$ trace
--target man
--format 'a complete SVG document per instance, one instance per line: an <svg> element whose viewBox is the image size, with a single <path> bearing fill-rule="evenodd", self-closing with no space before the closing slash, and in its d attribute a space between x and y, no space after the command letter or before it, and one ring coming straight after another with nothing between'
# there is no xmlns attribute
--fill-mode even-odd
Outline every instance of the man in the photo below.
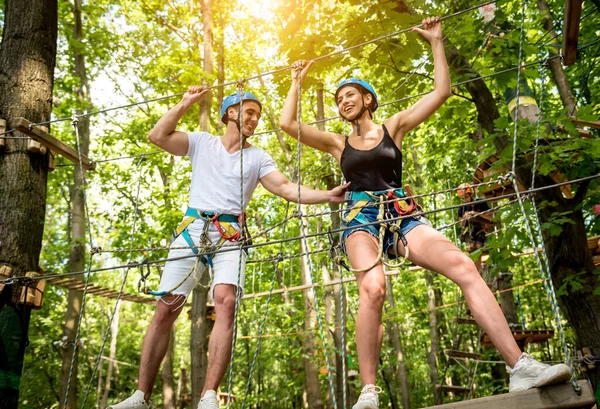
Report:
<svg viewBox="0 0 600 409"><path fill-rule="evenodd" d="M486 241L486 235L491 226L494 226L493 217L492 213L480 213L490 210L488 203L484 202L483 203L469 204L459 208L458 213L462 229L460 237L462 242L466 243L468 252L471 253L483 247ZM464 183L459 186L457 194L465 203L470 203L476 200L473 189L468 183ZM479 258L476 264L478 270L480 270L481 262Z"/></svg>
<svg viewBox="0 0 600 409"><path fill-rule="evenodd" d="M182 132L175 129L180 119L208 91L199 86L191 86L180 102L160 119L149 134L150 141L171 154L191 157L192 173L189 206L184 222L176 230L177 236L171 247L177 247L207 243L215 248L233 246L234 250L218 252L200 259L208 268L212 278L210 292L215 304L216 319L209 342L209 359L205 383L197 409L219 409L216 392L230 360L236 292L243 293L245 255L235 243L243 226L243 212L259 182L269 191L289 201L297 200L297 186L277 170L272 159L266 152L249 144L247 140L253 134L261 115L262 105L254 95L247 93L239 93L232 94L224 100L220 110L221 120L226 126L224 136L217 137L205 132ZM153 319L144 339L139 371L138 390L126 400L107 409L146 409L157 373L168 348L170 330L189 294L197 283L196 257L170 261L166 264L158 291L162 295L157 304ZM347 184L328 191L320 191L301 186L301 199L304 204L331 202L342 203ZM174 250L169 251L169 259L198 253L197 249ZM243 161L243 205L240 193L240 165ZM243 159L240 152L240 128L243 135ZM242 261L238 288L238 275L240 256Z"/></svg>

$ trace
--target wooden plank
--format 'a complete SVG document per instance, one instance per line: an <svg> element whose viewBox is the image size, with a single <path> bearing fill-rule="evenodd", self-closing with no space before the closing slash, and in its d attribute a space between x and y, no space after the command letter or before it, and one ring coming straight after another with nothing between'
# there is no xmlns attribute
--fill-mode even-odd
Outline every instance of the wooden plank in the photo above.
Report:
<svg viewBox="0 0 600 409"><path fill-rule="evenodd" d="M573 118L572 121L576 126L583 126L598 129L600 129L600 121L587 121Z"/></svg>
<svg viewBox="0 0 600 409"><path fill-rule="evenodd" d="M474 325L478 325L475 319L471 318L465 318L455 317L453 320L454 323L459 324Z"/></svg>
<svg viewBox="0 0 600 409"><path fill-rule="evenodd" d="M595 399L590 386L586 381L577 381L582 389L581 395L577 395L570 384L565 384L555 385L539 388L482 398L452 403L431 407L428 409L479 409L483 408L490 409L527 408L525 409L561 409L576 408L587 409L592 407L595 403Z"/></svg>
<svg viewBox="0 0 600 409"><path fill-rule="evenodd" d="M41 143L56 153L60 154L74 163L78 165L79 163L79 155L77 151L71 147L44 131L38 127L32 125L34 124L23 118L17 118L14 125L14 128L26 134L37 141ZM86 155L81 155L81 159L84 169L89 170L94 170L96 165L96 164L88 159Z"/></svg>
<svg viewBox="0 0 600 409"><path fill-rule="evenodd" d="M0 149L4 148L6 144L6 139L3 137L7 135L4 135L5 131L6 133L6 120L4 119L0 119L0 134L3 134L1 135L0 136Z"/></svg>
<svg viewBox="0 0 600 409"><path fill-rule="evenodd" d="M564 65L571 65L576 62L579 31L582 6L582 0L566 0L565 3L564 15L563 36L562 52Z"/></svg>
<svg viewBox="0 0 600 409"><path fill-rule="evenodd" d="M588 249L589 249L593 252L597 251L600 241L600 236L595 236L587 239Z"/></svg>
<svg viewBox="0 0 600 409"><path fill-rule="evenodd" d="M550 339L554 336L554 330L544 329L546 330L513 330L511 331L516 342L524 341L526 345L532 343L541 343L546 341ZM481 345L490 347L493 346L492 342L487 333L483 333L481 339Z"/></svg>
<svg viewBox="0 0 600 409"><path fill-rule="evenodd" d="M447 357L462 358L474 359L478 360L481 359L481 354L463 351L458 350L446 349L445 348L444 353Z"/></svg>
<svg viewBox="0 0 600 409"><path fill-rule="evenodd" d="M464 394L468 394L471 392L470 388L460 386L442 385L435 385L435 389L438 391L446 392L447 393ZM438 407L440 406L436 406L436 408Z"/></svg>

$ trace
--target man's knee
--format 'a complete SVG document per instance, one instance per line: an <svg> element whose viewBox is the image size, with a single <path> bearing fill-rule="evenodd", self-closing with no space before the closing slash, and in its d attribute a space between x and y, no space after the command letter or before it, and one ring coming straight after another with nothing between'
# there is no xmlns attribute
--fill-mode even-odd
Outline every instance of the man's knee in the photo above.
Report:
<svg viewBox="0 0 600 409"><path fill-rule="evenodd" d="M219 284L214 287L213 294L214 301L217 314L231 315L234 313L236 302L236 286L229 284Z"/></svg>
<svg viewBox="0 0 600 409"><path fill-rule="evenodd" d="M186 301L186 297L182 295L177 295L169 294L160 298L157 302L153 320L156 324L162 327L172 325L179 315Z"/></svg>

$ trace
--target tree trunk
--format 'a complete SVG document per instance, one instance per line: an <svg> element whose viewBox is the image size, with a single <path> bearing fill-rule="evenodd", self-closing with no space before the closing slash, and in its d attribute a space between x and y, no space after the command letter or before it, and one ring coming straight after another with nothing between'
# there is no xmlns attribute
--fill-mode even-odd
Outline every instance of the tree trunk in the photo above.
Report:
<svg viewBox="0 0 600 409"><path fill-rule="evenodd" d="M219 86L217 90L217 106L220 107L224 99L224 87L220 85L224 84L225 76L224 70L225 68L225 58L224 35L225 28L223 15L224 11L223 9L218 11L219 15L218 19L219 23L217 33L218 33L218 37L217 72L217 82ZM220 134L223 128L223 124L219 117L216 122L217 126L216 125L217 131Z"/></svg>
<svg viewBox="0 0 600 409"><path fill-rule="evenodd" d="M344 327L346 314L347 308L347 301L342 287L338 286L333 286L333 300L335 311L335 325L334 336L335 350L340 352L336 354L336 393L339 398L337 399L338 405L338 409L345 409L343 397L344 384L346 385L347 399L351 399L350 386L347 380L347 364L346 359L347 353L346 349L347 345L347 338L346 345L343 344L342 333L345 329ZM331 211L331 229L336 230L340 228L340 223L339 204L335 203L329 203L329 207ZM339 184L335 179L334 175L328 175L325 179L328 191L332 189ZM334 280L340 281L343 270L336 264L334 264ZM332 237L333 241L332 245L335 247L339 246L340 235L335 233ZM343 370L346 365L346 371ZM317 106L321 106L319 102ZM322 94L320 98L322 100Z"/></svg>
<svg viewBox="0 0 600 409"><path fill-rule="evenodd" d="M570 223L563 224L561 234L553 237L548 229L542 232L548 254L551 274L554 288L561 288L565 282L578 274L577 279L583 285L582 289L557 297L562 310L575 332L577 350L587 346L595 356L600 355L600 295L593 294L598 282L598 275L593 274L594 266L591 255L587 247L587 240L583 214L580 208L580 204L587 190L587 182L579 185L576 196L572 199L565 199L558 188L544 190L536 194L537 202L546 201L550 203L555 202L556 206L547 206L539 210L540 223L552 223L555 212L564 212L569 215ZM500 115L493 95L482 80L476 80L465 85L476 105L479 124L490 134L495 133L494 122ZM454 70L475 79L480 76L459 53L455 47L448 47L446 51L450 65ZM531 185L531 168L523 158L517 158L516 176L520 183L527 188ZM505 133L494 138L495 149L500 153L513 144ZM600 365L587 373L595 391L600 391ZM535 183L536 187L551 185L555 183L550 177L537 174ZM597 172L597 169L591 169L590 173Z"/></svg>
<svg viewBox="0 0 600 409"><path fill-rule="evenodd" d="M117 366L116 359L117 346L119 327L120 310L121 300L115 306L116 310L113 321L111 325L111 340L109 350L109 356L107 373L106 378L105 387L102 399L101 408L105 408L107 406L108 396L111 389L111 385L112 375Z"/></svg>
<svg viewBox="0 0 600 409"><path fill-rule="evenodd" d="M163 409L175 409L176 407L174 376L174 369L175 341L176 329L174 324L171 330L168 350L163 362L161 374L163 393Z"/></svg>
<svg viewBox="0 0 600 409"><path fill-rule="evenodd" d="M397 363L396 374L397 379L400 384L402 403L403 409L411 409L407 373L404 358L404 352L401 335L401 328L397 321L393 320L390 325L388 330L390 339L396 354ZM395 308L395 303L393 295L393 283L391 277L386 276L387 286L386 298L389 305L392 310Z"/></svg>
<svg viewBox="0 0 600 409"><path fill-rule="evenodd" d="M438 359L437 359L439 347L438 330L437 316L435 306L436 308L436 303L433 279L433 273L425 272L425 277L428 288L427 292L428 296L429 322L431 345L428 356L428 362L430 369L430 376L435 404L441 404L441 392L434 387L438 384Z"/></svg>
<svg viewBox="0 0 600 409"><path fill-rule="evenodd" d="M201 397L201 393L206 379L206 372L208 361L208 339L214 323L208 319L207 314L208 288L204 288L208 283L208 271L205 270L200 280L201 286L197 286L193 291L192 306L192 320L190 346L191 360L192 408L196 407Z"/></svg>
<svg viewBox="0 0 600 409"><path fill-rule="evenodd" d="M69 289L67 309L65 315L65 324L63 332L64 347L62 352L61 385L61 405L64 401L69 381L69 373L72 366L71 385L66 408L73 409L77 408L78 392L77 384L78 374L78 349L73 353L77 322L82 308L83 291ZM83 271L85 267L86 222L85 217L84 187L81 169L77 164L74 169L74 180L71 190L71 204L72 208L71 223L71 241L69 261L69 272ZM83 32L81 10L81 0L75 0L73 5L74 19L73 40L76 44L71 47L75 64L74 68L75 76L79 81L75 88L75 92L77 99L77 113L82 114L85 108L90 105L90 99L89 86L85 62L85 57L81 52L79 45L83 39ZM76 125L78 129L80 149L82 154L87 156L89 152L89 138L90 132L89 117L84 117L79 119Z"/></svg>
<svg viewBox="0 0 600 409"><path fill-rule="evenodd" d="M7 129L12 129L15 118L24 117L33 122L46 121L50 119L57 36L57 0L6 0L5 5L2 44L0 50L0 117L7 120ZM2 234L0 249L0 265L10 266L15 276L24 276L29 270L37 273L44 225L48 163L47 155L29 154L26 149L27 139L8 139L4 149L0 151L0 230ZM17 408L24 352L28 342L27 334L31 308L18 304L21 290L19 284L3 287L0 299L0 380L0 408ZM18 132L14 132L13 136L24 136Z"/></svg>
<svg viewBox="0 0 600 409"><path fill-rule="evenodd" d="M521 329L516 308L516 305L513 292L511 288L512 278L512 273L500 273L497 278L498 288L500 292L500 298L501 308L504 315L511 328Z"/></svg>
<svg viewBox="0 0 600 409"><path fill-rule="evenodd" d="M558 56L557 49L560 49L561 45L558 41L554 41L549 48L550 59L548 62L553 77L558 89L563 104L569 115L573 115L577 108L575 99L570 85L562 67L561 60L558 58L551 58ZM553 17L546 0L537 0L537 3L541 18L543 27L547 31L550 38L558 38L558 37L554 29ZM559 47L555 49L554 44Z"/></svg>
<svg viewBox="0 0 600 409"><path fill-rule="evenodd" d="M188 391L187 380L187 372L186 368L182 366L181 369L180 378L178 386L178 395L179 409L183 409L188 407L188 405L192 400L191 395Z"/></svg>
<svg viewBox="0 0 600 409"><path fill-rule="evenodd" d="M317 348L313 331L317 326L317 321L314 300L311 289L303 290L305 316L304 323L304 328L306 332L303 342L303 357L305 372L306 391L307 395L308 407L312 409L324 409L325 405L321 394L319 382L319 369L315 362L315 358L317 355ZM302 284L310 284L308 261L307 256L301 258ZM305 240L301 240L301 252L305 253L310 250Z"/></svg>
<svg viewBox="0 0 600 409"><path fill-rule="evenodd" d="M332 325L334 321L335 312L333 310L335 304L333 301L333 286L329 286L324 288L324 298L323 307L325 314L324 331L325 329L325 339L329 348L335 344L334 331ZM331 276L327 266L324 262L321 266L322 282L327 282L331 281ZM328 403L327 407L333 407L333 399L330 388L327 388L326 397Z"/></svg>
<svg viewBox="0 0 600 409"><path fill-rule="evenodd" d="M203 39L203 69L206 75L210 77L213 73L213 29L212 6L212 0L201 0L201 11L203 19L203 30L204 34ZM212 92L210 89L200 101L200 129L207 132L210 130L210 119L212 100ZM205 79L202 85L206 86L209 85Z"/></svg>
<svg viewBox="0 0 600 409"><path fill-rule="evenodd" d="M212 329L213 322L207 318L208 289L204 287L208 282L208 271L205 270L200 281L204 286L198 286L193 290L192 307L192 324L190 344L191 361L192 407L196 407L201 397L201 393L205 382L208 362L208 338ZM201 0L201 11L203 18L204 35L203 44L203 66L206 74L212 75L213 71L212 45L213 39L212 0ZM200 130L208 132L210 128L210 111L212 99L212 92L208 91L200 102L200 115L199 124Z"/></svg>
<svg viewBox="0 0 600 409"><path fill-rule="evenodd" d="M96 404L97 409L105 407L101 405L102 389L103 373L104 363L101 359L99 362L97 376ZM101 322L102 320L101 329L101 333L105 334L105 300L102 296L101 301ZM60 397L57 398L60 399Z"/></svg>
<svg viewBox="0 0 600 409"><path fill-rule="evenodd" d="M297 316L294 305L292 303L289 293L286 291L282 293L283 302L284 300L286 314L291 318L292 322L295 322L296 316ZM299 374L301 365L299 358L291 358L289 362L288 367L292 374ZM301 346L301 341L299 335L290 339L290 350L298 350ZM281 271L282 270L278 270L277 277L278 282L281 288L286 288L285 279ZM295 396L290 399L291 402L301 401L302 397L300 396ZM297 407L294 404L293 407Z"/></svg>

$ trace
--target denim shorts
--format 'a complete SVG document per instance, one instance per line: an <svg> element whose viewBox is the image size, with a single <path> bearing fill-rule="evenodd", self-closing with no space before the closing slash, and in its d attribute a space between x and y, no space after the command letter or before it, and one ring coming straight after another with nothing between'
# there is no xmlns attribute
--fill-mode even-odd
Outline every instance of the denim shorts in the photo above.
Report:
<svg viewBox="0 0 600 409"><path fill-rule="evenodd" d="M379 213L379 205L374 202L369 202L370 206L365 207L358 213L364 217L357 216L348 223L343 221L343 227L347 228L342 234L343 251L347 253L345 243L348 237L353 233L359 231L365 231L374 237L379 240L380 223L365 225L365 223L377 222L377 217ZM418 225L425 224L430 225L422 215L415 217L407 217L400 220L400 231L402 235L405 235ZM394 233L387 227L384 234L383 243L383 251L391 260L400 256L398 255L390 254L389 250L394 248ZM384 211L387 217L396 218L400 216L392 203L386 203ZM350 200L343 215L343 220L345 220L352 208L357 202ZM398 222L397 219L394 223Z"/></svg>

